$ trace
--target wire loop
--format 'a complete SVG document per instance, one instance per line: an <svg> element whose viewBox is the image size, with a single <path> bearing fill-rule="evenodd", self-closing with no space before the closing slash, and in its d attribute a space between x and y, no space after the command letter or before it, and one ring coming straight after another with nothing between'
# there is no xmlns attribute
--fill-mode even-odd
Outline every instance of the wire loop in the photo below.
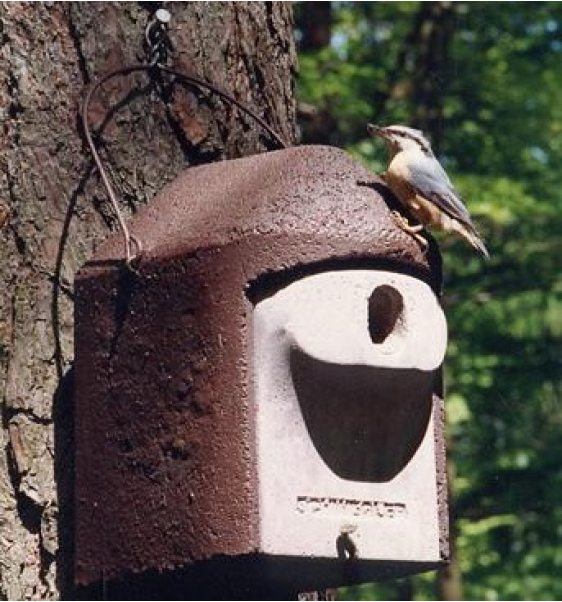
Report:
<svg viewBox="0 0 562 602"><path fill-rule="evenodd" d="M123 235L125 252L125 265L133 270L132 264L139 256L142 251L142 242L131 235L119 206L116 195L98 152L92 136L89 115L89 109L92 98L96 91L105 83L115 77L129 75L136 72L146 72L152 77L163 74L171 78L175 82L196 87L216 95L222 99L235 106L252 119L282 148L286 148L287 144L278 133L253 111L228 93L208 81L175 70L163 65L169 48L168 43L162 43L161 32L156 35L159 27L151 25L154 21L147 26L146 35L147 42L154 43L154 50L148 63L133 65L117 69L103 75L89 87L84 99L81 111L86 140L116 216Z"/></svg>

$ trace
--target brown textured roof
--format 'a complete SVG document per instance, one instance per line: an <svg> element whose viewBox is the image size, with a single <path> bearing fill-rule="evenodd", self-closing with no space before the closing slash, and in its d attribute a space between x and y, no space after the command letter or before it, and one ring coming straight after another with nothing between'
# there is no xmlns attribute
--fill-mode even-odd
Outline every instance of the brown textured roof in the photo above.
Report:
<svg viewBox="0 0 562 602"><path fill-rule="evenodd" d="M277 262L284 265L307 262L306 247L314 242L323 245L325 259L346 254L377 258L393 258L427 267L427 262L416 241L397 228L390 215L385 201L393 203L392 196L381 179L340 149L321 146L300 146L250 157L189 168L163 190L130 221L131 233L141 240L145 257L184 254L198 249L228 245L244 239L259 238L276 246ZM100 250L96 259L115 259L122 256L121 236L113 236ZM279 245L280 238L287 242Z"/></svg>

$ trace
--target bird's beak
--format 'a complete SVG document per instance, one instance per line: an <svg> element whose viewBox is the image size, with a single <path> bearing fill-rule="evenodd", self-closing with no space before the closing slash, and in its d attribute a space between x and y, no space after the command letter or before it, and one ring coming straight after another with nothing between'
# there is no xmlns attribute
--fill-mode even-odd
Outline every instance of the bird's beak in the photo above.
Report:
<svg viewBox="0 0 562 602"><path fill-rule="evenodd" d="M376 125L370 124L367 125L367 130L368 134L374 137L377 136L384 138L385 138L389 137L387 136L385 128Z"/></svg>

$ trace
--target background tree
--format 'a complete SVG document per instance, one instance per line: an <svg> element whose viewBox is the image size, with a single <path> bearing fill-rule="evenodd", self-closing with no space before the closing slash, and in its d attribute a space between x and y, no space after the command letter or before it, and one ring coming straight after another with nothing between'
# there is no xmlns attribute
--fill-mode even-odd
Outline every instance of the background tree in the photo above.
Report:
<svg viewBox="0 0 562 602"><path fill-rule="evenodd" d="M18 2L1 4L0 107L4 132L1 140L0 219L2 223L0 251L0 342L1 422L0 435L0 599L55 599L61 594L71 598L71 533L64 532L69 523L67 496L72 472L70 382L63 380L72 362L72 284L75 273L116 224L85 144L77 112L86 85L103 73L140 60L146 23L160 2L114 2L28 3ZM111 81L91 106L92 121L103 130L99 143L117 184L126 211L133 212L186 166L255 153L264 149L261 133L235 110L215 98L178 88L165 90L164 99L143 75ZM295 122L291 83L295 62L290 4L277 2L217 3L182 2L169 4L174 67L214 82L262 115L288 142L294 139Z"/></svg>
<svg viewBox="0 0 562 602"><path fill-rule="evenodd" d="M445 303L450 332L446 371L450 450L455 467L454 490L458 556L451 573L438 582L440 599L558 599L562 594L560 540L562 477L560 431L561 424L562 288L560 269L562 218L559 166L562 160L562 100L561 39L562 8L559 3L344 2L331 4L332 31L329 43L318 50L300 52L299 98L308 104L307 114L323 114L331 129L318 132L309 119L302 131L311 139L343 145L378 172L384 170L385 147L365 138L366 122L414 124L427 130L489 244L492 260L483 263L467 246L440 236L445 263ZM352 596L404 599L404 583L389 589L353 589ZM411 580L414 599L434 599L433 576ZM309 3L298 3L299 22ZM462 571L464 594L459 590Z"/></svg>

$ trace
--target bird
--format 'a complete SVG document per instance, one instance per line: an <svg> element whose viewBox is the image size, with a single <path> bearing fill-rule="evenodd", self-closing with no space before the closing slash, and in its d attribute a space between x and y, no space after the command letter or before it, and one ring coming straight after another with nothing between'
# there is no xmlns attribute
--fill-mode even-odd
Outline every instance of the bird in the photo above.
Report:
<svg viewBox="0 0 562 602"><path fill-rule="evenodd" d="M424 250L428 247L427 241L419 234L424 226L431 226L444 231L456 233L464 238L488 259L490 254L474 225L467 209L442 166L434 154L428 141L422 131L401 125L379 126L368 123L367 130L372 137L381 137L387 141L390 155L390 163L382 177L397 198L420 223L415 225L410 224L405 216L394 210L393 217L399 227L416 238Z"/></svg>

